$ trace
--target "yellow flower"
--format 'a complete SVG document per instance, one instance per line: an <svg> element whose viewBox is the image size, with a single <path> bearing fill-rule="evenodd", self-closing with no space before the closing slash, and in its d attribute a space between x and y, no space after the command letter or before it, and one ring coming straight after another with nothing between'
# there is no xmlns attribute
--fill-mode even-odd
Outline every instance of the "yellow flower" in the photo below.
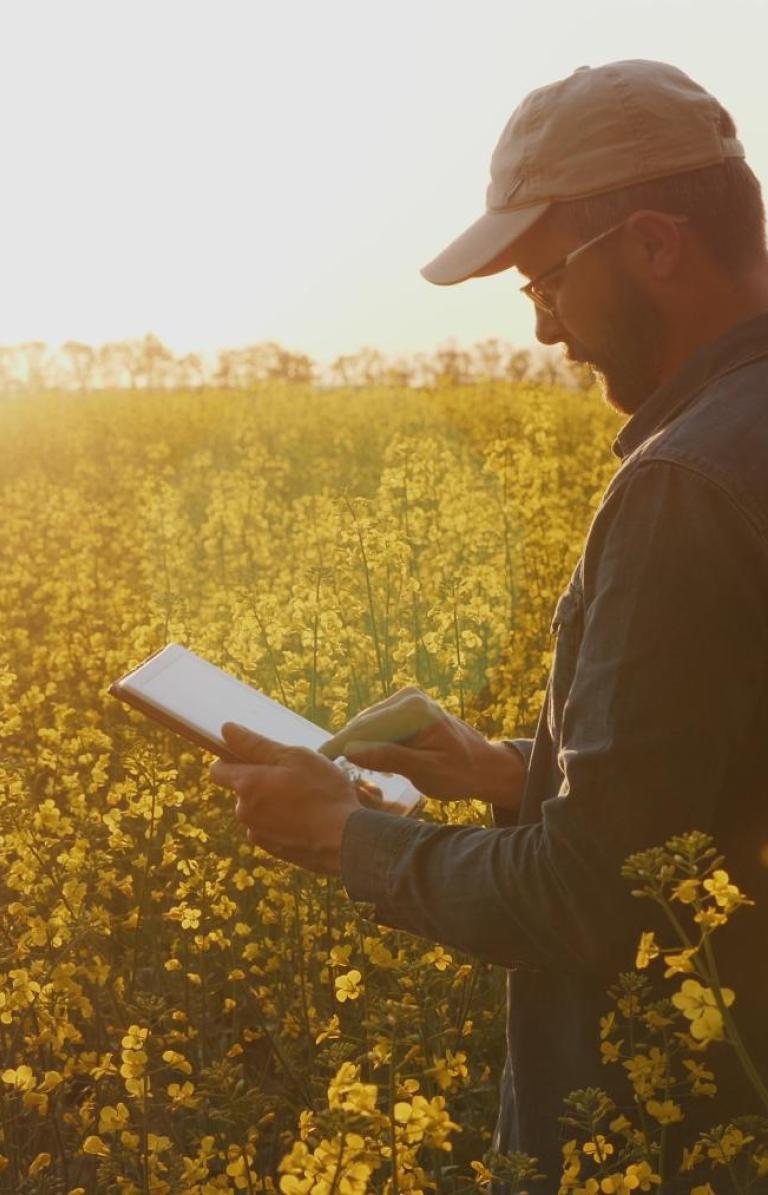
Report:
<svg viewBox="0 0 768 1195"><path fill-rule="evenodd" d="M765 1177L768 1173L768 1151L757 1151L752 1155L751 1160L757 1171L757 1177Z"/></svg>
<svg viewBox="0 0 768 1195"><path fill-rule="evenodd" d="M337 1014L333 1014L325 1026L316 1036L315 1043L318 1044L326 1040L337 1040L340 1036L340 1026L339 1019Z"/></svg>
<svg viewBox="0 0 768 1195"><path fill-rule="evenodd" d="M3 1072L1 1077L3 1082L11 1086L16 1090L22 1092L31 1090L35 1085L35 1077L31 1068L28 1065L24 1064L15 1069L9 1069Z"/></svg>
<svg viewBox="0 0 768 1195"><path fill-rule="evenodd" d="M684 903L693 903L697 898L699 886L699 880L694 878L688 878L678 883L672 893L672 898Z"/></svg>
<svg viewBox="0 0 768 1195"><path fill-rule="evenodd" d="M142 1028L136 1025L131 1025L126 1034L121 1040L121 1044L124 1049L131 1050L141 1050L148 1036L149 1032L148 1028Z"/></svg>
<svg viewBox="0 0 768 1195"><path fill-rule="evenodd" d="M376 965L385 968L392 968L397 966L397 961L387 946L379 938L373 937L365 937L363 941L364 950L371 962Z"/></svg>
<svg viewBox="0 0 768 1195"><path fill-rule="evenodd" d="M356 969L352 969L348 973L335 977L335 991L336 999L340 1002L357 999L361 993L361 984L362 976L360 971Z"/></svg>
<svg viewBox="0 0 768 1195"><path fill-rule="evenodd" d="M438 945L431 950L423 954L420 961L423 963L432 964L440 971L445 971L452 962L452 957L443 947Z"/></svg>
<svg viewBox="0 0 768 1195"><path fill-rule="evenodd" d="M737 886L730 883L728 873L720 868L713 872L711 877L703 880L703 887L714 896L716 903L728 913L741 905L753 905L754 901L748 899L740 892Z"/></svg>
<svg viewBox="0 0 768 1195"><path fill-rule="evenodd" d="M658 1101L652 1100L648 1100L645 1105L647 1112L657 1120L660 1124L668 1124L678 1122L683 1120L683 1115L679 1106L673 1100Z"/></svg>
<svg viewBox="0 0 768 1195"><path fill-rule="evenodd" d="M582 1151L585 1155L593 1157L596 1162L602 1162L614 1153L614 1147L602 1134L597 1134L594 1139L586 1142L582 1147Z"/></svg>
<svg viewBox="0 0 768 1195"><path fill-rule="evenodd" d="M688 1071L693 1093L699 1095L713 1096L717 1090L714 1080L714 1074L705 1067L703 1063L699 1063L692 1059L683 1059L683 1065Z"/></svg>
<svg viewBox="0 0 768 1195"><path fill-rule="evenodd" d="M707 1154L715 1164L729 1164L748 1143L754 1140L754 1135L746 1135L734 1126L729 1124L717 1143L710 1146L707 1150Z"/></svg>
<svg viewBox="0 0 768 1195"><path fill-rule="evenodd" d="M710 932L726 923L728 918L726 913L717 911L711 908L701 908L694 916L694 921L701 925L704 930Z"/></svg>
<svg viewBox="0 0 768 1195"><path fill-rule="evenodd" d="M666 1085L668 1080L667 1073L667 1057L658 1047L652 1047L647 1055L640 1053L623 1062L623 1067L628 1071L629 1077L637 1094L642 1098L651 1096L655 1090Z"/></svg>
<svg viewBox="0 0 768 1195"><path fill-rule="evenodd" d="M349 945L342 946L336 945L329 951L328 959L331 966L348 966L353 946Z"/></svg>
<svg viewBox="0 0 768 1195"><path fill-rule="evenodd" d="M642 932L637 952L635 965L639 969L645 969L653 959L659 955L659 948L655 941L654 932Z"/></svg>
<svg viewBox="0 0 768 1195"><path fill-rule="evenodd" d="M191 1074L193 1068L187 1059L180 1053L170 1050L165 1050L162 1055L162 1059L172 1067L180 1071L185 1074Z"/></svg>
<svg viewBox="0 0 768 1195"><path fill-rule="evenodd" d="M479 1185L484 1185L490 1183L493 1177L492 1173L485 1164L479 1161L471 1161L470 1166L475 1172L475 1176L474 1181Z"/></svg>
<svg viewBox="0 0 768 1195"><path fill-rule="evenodd" d="M615 1012L612 1011L600 1018L600 1039L603 1040L610 1036L615 1024Z"/></svg>
<svg viewBox="0 0 768 1195"><path fill-rule="evenodd" d="M461 1051L454 1053L447 1049L445 1058L436 1058L433 1067L426 1072L433 1075L438 1086L443 1090L457 1091L461 1083L468 1081L467 1055Z"/></svg>
<svg viewBox="0 0 768 1195"><path fill-rule="evenodd" d="M376 1110L377 1088L375 1084L366 1084L359 1081L360 1067L350 1062L344 1062L328 1085L328 1102L330 1110L338 1108L348 1112L354 1112L365 1115L372 1115Z"/></svg>
<svg viewBox="0 0 768 1195"><path fill-rule="evenodd" d="M626 1180L630 1190L639 1190L644 1191L651 1190L653 1185L661 1183L661 1177L653 1171L649 1163L645 1161L637 1163L633 1163L628 1166L626 1170Z"/></svg>
<svg viewBox="0 0 768 1195"><path fill-rule="evenodd" d="M92 1135L85 1138L82 1147L82 1151L89 1155L105 1157L110 1157L110 1151L109 1146L104 1143L99 1136Z"/></svg>
<svg viewBox="0 0 768 1195"><path fill-rule="evenodd" d="M401 1128L405 1142L410 1145L420 1143L450 1151L452 1147L447 1135L452 1130L459 1130L460 1126L451 1121L445 1109L445 1099L441 1096L437 1096L430 1100L420 1095L415 1095L411 1102L403 1101L395 1103L393 1111L394 1119Z"/></svg>
<svg viewBox="0 0 768 1195"><path fill-rule="evenodd" d="M28 1169L28 1173L29 1177L34 1177L42 1170L50 1166L51 1160L51 1154L46 1152L38 1154L31 1163Z"/></svg>
<svg viewBox="0 0 768 1195"><path fill-rule="evenodd" d="M708 988L704 988L697 980L689 979L684 981L679 992L672 995L672 1002L692 1022L690 1030L692 1037L698 1041L705 1042L722 1040L724 1035L722 1014L717 1006L714 993ZM723 1002L727 1007L733 1003L735 995L731 989L723 988L721 992Z"/></svg>
<svg viewBox="0 0 768 1195"><path fill-rule="evenodd" d="M609 1127L612 1133L622 1133L631 1128L631 1123L627 1117L621 1114L609 1123Z"/></svg>
<svg viewBox="0 0 768 1195"><path fill-rule="evenodd" d="M683 1147L683 1156L680 1167L681 1171L688 1171L692 1169L703 1161L703 1144L697 1140L691 1150Z"/></svg>
<svg viewBox="0 0 768 1195"><path fill-rule="evenodd" d="M99 1119L99 1133L111 1132L122 1130L129 1121L130 1117L129 1111L125 1104L120 1102L114 1107L107 1105L100 1110Z"/></svg>

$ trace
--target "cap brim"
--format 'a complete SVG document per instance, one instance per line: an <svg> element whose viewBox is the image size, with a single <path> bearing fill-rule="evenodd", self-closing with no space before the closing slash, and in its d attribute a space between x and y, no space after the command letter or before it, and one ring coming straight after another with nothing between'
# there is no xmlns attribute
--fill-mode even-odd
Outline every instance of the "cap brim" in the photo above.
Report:
<svg viewBox="0 0 768 1195"><path fill-rule="evenodd" d="M509 267L512 263L502 258L504 251L530 228L552 204L544 203L512 211L487 212L420 271L424 278L437 285L451 285L476 276L482 276L498 272Z"/></svg>

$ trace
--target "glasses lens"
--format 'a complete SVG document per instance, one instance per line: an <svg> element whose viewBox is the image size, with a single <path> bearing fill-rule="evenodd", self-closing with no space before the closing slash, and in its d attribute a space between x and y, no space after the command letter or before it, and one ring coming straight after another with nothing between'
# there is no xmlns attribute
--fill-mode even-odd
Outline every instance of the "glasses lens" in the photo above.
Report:
<svg viewBox="0 0 768 1195"><path fill-rule="evenodd" d="M554 303L552 295L542 288L536 287L530 293L535 305L547 313L554 314Z"/></svg>

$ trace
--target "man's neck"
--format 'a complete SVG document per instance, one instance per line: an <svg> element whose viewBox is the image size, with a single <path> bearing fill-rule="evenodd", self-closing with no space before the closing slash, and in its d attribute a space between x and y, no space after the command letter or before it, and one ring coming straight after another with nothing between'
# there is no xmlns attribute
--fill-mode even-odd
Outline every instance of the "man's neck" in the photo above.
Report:
<svg viewBox="0 0 768 1195"><path fill-rule="evenodd" d="M704 298L689 306L684 317L673 331L673 337L659 367L658 386L674 374L700 347L713 343L735 326L763 314L768 314L768 266L761 266L759 270L746 278L732 284L731 289L724 295L721 289L716 294L716 301L708 304Z"/></svg>

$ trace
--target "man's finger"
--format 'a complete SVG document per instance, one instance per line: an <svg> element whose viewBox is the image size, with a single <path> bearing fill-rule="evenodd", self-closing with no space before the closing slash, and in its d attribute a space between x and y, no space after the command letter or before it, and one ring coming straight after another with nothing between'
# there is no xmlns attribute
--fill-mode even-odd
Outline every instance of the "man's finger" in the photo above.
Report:
<svg viewBox="0 0 768 1195"><path fill-rule="evenodd" d="M275 779L272 767L266 766L261 766L248 763L232 763L218 759L209 769L209 776L217 785L240 792L246 789L253 791L260 785L269 785L271 779Z"/></svg>
<svg viewBox="0 0 768 1195"><path fill-rule="evenodd" d="M255 732L237 723L227 722L222 725L221 732L225 742L238 757L250 763L261 764L270 764L277 763L285 748L284 744L277 742Z"/></svg>
<svg viewBox="0 0 768 1195"><path fill-rule="evenodd" d="M254 794L249 794L247 798L240 794L236 803L235 810L235 815L238 820L247 825L252 825L253 821L258 817L261 801L258 795Z"/></svg>
<svg viewBox="0 0 768 1195"><path fill-rule="evenodd" d="M330 758L347 753L346 748L350 741L397 742L407 739L440 717L439 706L432 710L428 703L429 699L417 692L403 694L391 705L376 712L366 712L360 715L318 749Z"/></svg>
<svg viewBox="0 0 768 1195"><path fill-rule="evenodd" d="M244 768L244 764L231 763L219 759L212 764L209 770L209 775L215 784L224 787L233 788L243 773Z"/></svg>
<svg viewBox="0 0 768 1195"><path fill-rule="evenodd" d="M343 753L342 746L351 738L363 737L367 728L373 728L375 734L380 724L380 719L405 699L420 691L414 685L399 690L378 702L371 705L359 712L339 731L317 750L332 759Z"/></svg>

